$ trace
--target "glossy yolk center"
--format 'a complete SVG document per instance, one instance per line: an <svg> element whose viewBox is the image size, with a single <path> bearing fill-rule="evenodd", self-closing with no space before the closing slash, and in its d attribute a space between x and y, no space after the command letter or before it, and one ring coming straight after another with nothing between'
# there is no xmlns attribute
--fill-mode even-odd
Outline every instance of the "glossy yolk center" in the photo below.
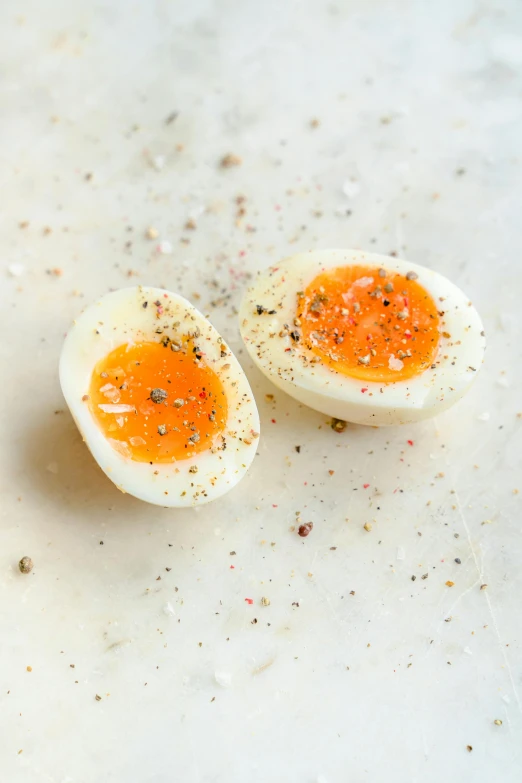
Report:
<svg viewBox="0 0 522 783"><path fill-rule="evenodd" d="M318 275L305 290L298 295L297 319L300 329L299 339L312 353L334 369L346 375L366 381L396 382L419 375L433 363L437 354L439 339L439 318L435 301L416 280L417 275L411 272L406 275L373 267L347 266L326 271Z"/></svg>
<svg viewBox="0 0 522 783"><path fill-rule="evenodd" d="M93 372L89 392L90 409L101 430L116 450L138 462L163 463L186 459L212 447L226 424L228 407L224 389L216 373L197 358L190 342L174 351L160 343L148 342L136 344L121 345L99 361Z"/></svg>

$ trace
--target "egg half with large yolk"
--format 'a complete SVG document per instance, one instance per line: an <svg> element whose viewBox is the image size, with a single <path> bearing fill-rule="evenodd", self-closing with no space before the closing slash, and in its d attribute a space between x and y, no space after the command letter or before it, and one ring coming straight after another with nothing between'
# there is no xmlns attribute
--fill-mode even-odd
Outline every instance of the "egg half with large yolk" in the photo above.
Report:
<svg viewBox="0 0 522 783"><path fill-rule="evenodd" d="M261 273L244 297L239 314L241 334L254 363L280 388L308 406L337 418L368 425L391 425L411 422L435 415L455 403L470 387L483 361L485 342L483 328L479 315L463 292L441 274L397 258L351 250L326 250L300 254L286 259Z"/></svg>
<svg viewBox="0 0 522 783"><path fill-rule="evenodd" d="M242 367L209 321L183 297L158 288L135 287L121 290L107 295L85 310L74 323L65 340L60 361L60 379L64 396L81 433L98 464L121 490L154 504L178 507L200 505L223 495L242 478L254 458L259 434L259 417L253 396Z"/></svg>

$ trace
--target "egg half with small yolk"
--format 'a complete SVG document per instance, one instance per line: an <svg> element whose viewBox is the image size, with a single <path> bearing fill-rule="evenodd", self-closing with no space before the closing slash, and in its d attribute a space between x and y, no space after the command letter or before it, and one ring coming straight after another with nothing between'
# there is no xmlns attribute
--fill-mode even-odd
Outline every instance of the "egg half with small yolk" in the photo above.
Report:
<svg viewBox="0 0 522 783"><path fill-rule="evenodd" d="M259 416L247 378L237 360L210 322L182 296L157 288L136 287L121 290L107 295L85 310L74 323L65 340L60 361L60 379L64 396L81 433L98 464L121 490L153 504L176 507L200 505L221 496L235 485L247 471L255 455L259 433Z"/></svg>
<svg viewBox="0 0 522 783"><path fill-rule="evenodd" d="M430 269L395 258L354 250L324 250L295 255L261 272L244 297L239 314L241 335L254 362L277 386L304 404L333 417L366 425L392 425L412 422L435 415L454 404L470 387L483 361L485 341L481 319L464 293L446 278Z"/></svg>

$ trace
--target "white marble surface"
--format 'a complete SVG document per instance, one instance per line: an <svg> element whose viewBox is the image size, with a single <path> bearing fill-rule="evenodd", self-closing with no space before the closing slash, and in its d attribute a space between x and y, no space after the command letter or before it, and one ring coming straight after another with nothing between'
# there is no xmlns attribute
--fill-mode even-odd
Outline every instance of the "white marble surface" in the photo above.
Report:
<svg viewBox="0 0 522 783"><path fill-rule="evenodd" d="M522 775L521 652L521 427L521 167L522 7L518 0L278 2L4 0L0 9L2 225L0 236L1 345L0 777L8 783L310 783L519 781ZM325 418L276 392L273 405L264 399L272 390L241 353L234 308L250 273L295 250L332 246L355 246L399 254L444 272L469 292L485 321L490 344L484 369L467 399L435 421L400 429L331 431ZM232 494L198 512L161 510L120 494L94 464L65 409L56 377L63 332L85 303L128 282L164 285L193 297L239 354L258 396L263 432L254 468ZM305 540L290 531L297 509L316 526ZM152 224L173 249L161 256L143 233ZM242 166L222 171L217 163L229 151L243 157ZM30 576L18 573L17 560L29 554L36 564ZM246 216L236 223L237 195L246 195ZM197 230L183 230L188 217L195 217Z"/></svg>

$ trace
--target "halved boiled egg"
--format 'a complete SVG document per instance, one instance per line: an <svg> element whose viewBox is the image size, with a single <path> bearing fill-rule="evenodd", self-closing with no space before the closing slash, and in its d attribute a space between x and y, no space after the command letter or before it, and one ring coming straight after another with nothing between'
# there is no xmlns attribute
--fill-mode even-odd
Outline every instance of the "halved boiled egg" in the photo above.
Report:
<svg viewBox="0 0 522 783"><path fill-rule="evenodd" d="M245 375L237 360L210 322L182 296L158 288L134 287L110 293L85 310L75 322L65 340L60 361L60 381L66 401L82 435L97 462L118 488L150 503L175 507L199 505L220 497L242 478L254 458L259 434L259 418L254 398Z"/></svg>
<svg viewBox="0 0 522 783"><path fill-rule="evenodd" d="M239 313L241 334L254 363L280 388L306 405L333 417L366 425L392 425L416 421L436 414L454 404L470 387L483 361L485 342L483 328L479 315L463 292L443 276L427 268L396 258L353 250L326 250L295 255L259 274L254 284L246 293Z"/></svg>

